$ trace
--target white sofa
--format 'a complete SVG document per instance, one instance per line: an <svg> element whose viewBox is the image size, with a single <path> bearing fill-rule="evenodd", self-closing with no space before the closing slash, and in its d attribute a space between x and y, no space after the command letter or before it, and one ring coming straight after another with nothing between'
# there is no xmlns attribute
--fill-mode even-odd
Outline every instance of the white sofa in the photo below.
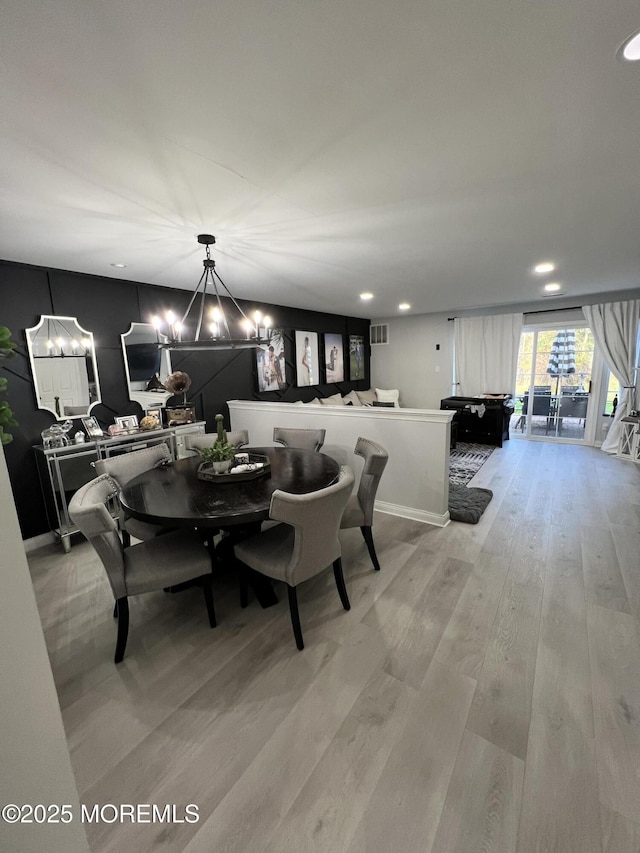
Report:
<svg viewBox="0 0 640 853"><path fill-rule="evenodd" d="M358 407L400 407L400 393L398 389L387 390L370 388L364 391L359 391L353 390L344 396L338 393L325 398L316 398L308 403L297 402L293 404L298 406L303 405L343 406L344 405Z"/></svg>
<svg viewBox="0 0 640 853"><path fill-rule="evenodd" d="M322 451L333 457L342 464L350 464L359 478L362 462L353 452L358 436L363 436L381 444L389 452L389 461L378 490L376 509L382 512L444 527L449 522L448 501L450 428L454 412L450 411L334 405L320 405L239 400L228 401L232 430L247 429L251 446L272 446L274 427L309 428L326 428L326 438Z"/></svg>

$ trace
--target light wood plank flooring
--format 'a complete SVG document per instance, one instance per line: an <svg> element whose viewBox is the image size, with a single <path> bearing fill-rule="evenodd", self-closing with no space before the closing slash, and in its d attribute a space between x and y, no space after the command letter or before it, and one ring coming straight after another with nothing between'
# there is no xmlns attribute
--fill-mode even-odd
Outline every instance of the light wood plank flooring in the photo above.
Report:
<svg viewBox="0 0 640 853"><path fill-rule="evenodd" d="M112 664L115 637L111 593L96 557L87 542L75 543L69 556L52 546L30 555L30 565L81 799L85 803L197 804L199 823L87 825L92 851L230 853L330 853L639 853L640 837L640 472L635 466L588 447L511 440L494 452L471 484L493 488L495 496L477 527L454 523L443 530L380 514L373 529L383 570L374 573L358 530L344 532L344 569L353 609L343 612L330 572L311 581L299 593L306 648L301 654L294 646L285 593L278 587L279 605L264 611L254 602L241 611L233 576L220 576L214 584L219 627L209 630L200 590L154 594L132 600L130 637L124 664Z"/></svg>

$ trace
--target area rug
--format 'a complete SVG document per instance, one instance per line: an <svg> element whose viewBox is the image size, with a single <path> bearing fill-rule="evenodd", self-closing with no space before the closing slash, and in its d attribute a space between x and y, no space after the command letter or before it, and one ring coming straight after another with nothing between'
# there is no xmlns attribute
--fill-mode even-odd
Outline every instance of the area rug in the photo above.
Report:
<svg viewBox="0 0 640 853"><path fill-rule="evenodd" d="M458 442L456 448L450 452L450 467L449 476L450 482L461 485L466 485L473 477L486 461L495 449L493 446L464 442Z"/></svg>
<svg viewBox="0 0 640 853"><path fill-rule="evenodd" d="M454 483L449 483L449 498L448 507L451 520L472 524L476 525L493 496L493 492L488 489L464 486Z"/></svg>

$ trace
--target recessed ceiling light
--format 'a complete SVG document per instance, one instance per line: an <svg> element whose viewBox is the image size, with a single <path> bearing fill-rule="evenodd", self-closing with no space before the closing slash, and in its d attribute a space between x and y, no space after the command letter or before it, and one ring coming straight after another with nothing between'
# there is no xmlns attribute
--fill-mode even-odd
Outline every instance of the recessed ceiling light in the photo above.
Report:
<svg viewBox="0 0 640 853"><path fill-rule="evenodd" d="M640 61L640 30L624 41L617 53L618 57L625 61L633 62Z"/></svg>
<svg viewBox="0 0 640 853"><path fill-rule="evenodd" d="M547 292L556 292L560 290L561 288L561 284L557 282L551 282L553 283L548 283L544 285L544 290Z"/></svg>
<svg viewBox="0 0 640 853"><path fill-rule="evenodd" d="M360 299L364 301L366 301L370 300L374 298L374 294L370 292L364 292L360 294Z"/></svg>
<svg viewBox="0 0 640 853"><path fill-rule="evenodd" d="M542 275L551 272L555 271L555 264L551 262L541 262L534 267L534 273Z"/></svg>
<svg viewBox="0 0 640 853"><path fill-rule="evenodd" d="M115 268L126 268L127 266L127 264L121 263L112 263L111 266Z"/></svg>
<svg viewBox="0 0 640 853"><path fill-rule="evenodd" d="M398 309L403 311L408 310L412 307L411 306L410 303L404 302L403 302L398 305Z"/></svg>

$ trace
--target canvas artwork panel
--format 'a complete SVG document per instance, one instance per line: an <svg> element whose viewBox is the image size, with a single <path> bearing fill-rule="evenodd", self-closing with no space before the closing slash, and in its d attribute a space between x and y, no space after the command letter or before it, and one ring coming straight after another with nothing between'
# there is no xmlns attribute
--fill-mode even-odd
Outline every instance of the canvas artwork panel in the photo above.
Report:
<svg viewBox="0 0 640 853"><path fill-rule="evenodd" d="M350 381L365 379L364 352L364 336L349 336L349 359Z"/></svg>
<svg viewBox="0 0 640 853"><path fill-rule="evenodd" d="M314 332L302 331L295 331L296 352L296 383L298 387L318 385L320 382L318 334Z"/></svg>
<svg viewBox="0 0 640 853"><path fill-rule="evenodd" d="M284 390L286 386L285 345L284 331L280 329L274 329L270 336L268 344L257 348L256 353L258 388L259 392Z"/></svg>
<svg viewBox="0 0 640 853"><path fill-rule="evenodd" d="M344 381L344 352L343 339L342 335L328 333L324 335L324 349L326 376L326 383L338 383Z"/></svg>

